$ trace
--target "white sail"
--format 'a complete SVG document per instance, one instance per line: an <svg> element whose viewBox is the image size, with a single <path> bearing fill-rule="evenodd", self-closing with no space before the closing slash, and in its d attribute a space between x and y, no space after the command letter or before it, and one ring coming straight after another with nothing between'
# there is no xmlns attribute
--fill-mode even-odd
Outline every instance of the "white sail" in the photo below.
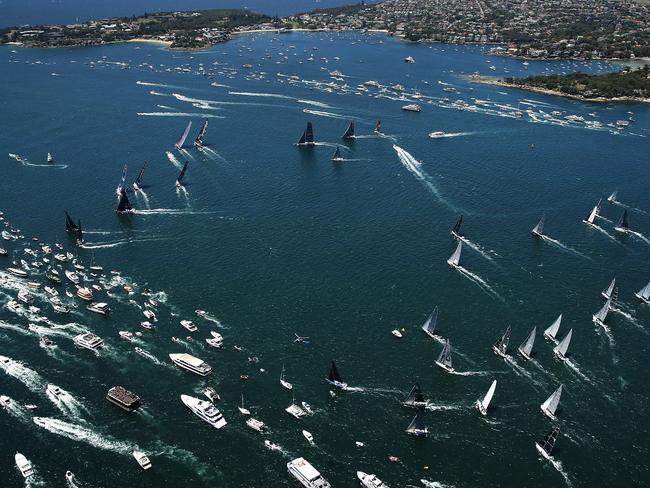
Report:
<svg viewBox="0 0 650 488"><path fill-rule="evenodd" d="M483 408L487 411L489 405L493 397L496 388L497 382L497 380L494 380L485 396L481 402Z"/></svg>
<svg viewBox="0 0 650 488"><path fill-rule="evenodd" d="M189 122L183 134L180 139L176 145L176 146L179 150L182 148L189 133L192 125L192 121L189 121Z"/></svg>
<svg viewBox="0 0 650 488"><path fill-rule="evenodd" d="M619 190L615 190L607 199L610 202L616 202L618 191Z"/></svg>
<svg viewBox="0 0 650 488"><path fill-rule="evenodd" d="M555 339L556 336L561 324L562 318L562 314L560 314L556 320L545 330L544 335L546 337L549 339Z"/></svg>
<svg viewBox="0 0 650 488"><path fill-rule="evenodd" d="M635 295L640 299L646 302L650 301L650 282L648 282L648 284L638 292Z"/></svg>
<svg viewBox="0 0 650 488"><path fill-rule="evenodd" d="M536 331L536 327L531 331L525 341L520 345L518 349L521 354L528 360L532 351L535 339Z"/></svg>
<svg viewBox="0 0 650 488"><path fill-rule="evenodd" d="M615 277L611 282L610 284L601 294L604 298L609 299L612 295L612 293L614 289L616 281Z"/></svg>
<svg viewBox="0 0 650 488"><path fill-rule="evenodd" d="M442 367L451 371L452 367L451 348L450 341L447 339L443 348L436 362L438 364Z"/></svg>
<svg viewBox="0 0 650 488"><path fill-rule="evenodd" d="M590 223L588 224L593 224L598 213L599 208L597 204L592 210L585 220L585 222Z"/></svg>
<svg viewBox="0 0 650 488"><path fill-rule="evenodd" d="M542 411L545 413L550 414L550 416L554 416L561 397L561 394L563 389L563 385L560 385L548 398L541 406Z"/></svg>
<svg viewBox="0 0 650 488"><path fill-rule="evenodd" d="M593 314L593 319L594 323L602 325L604 322L611 307L612 299L611 295L610 297L600 310L594 315Z"/></svg>
<svg viewBox="0 0 650 488"><path fill-rule="evenodd" d="M435 335L435 331L437 322L438 312L438 306L436 306L429 316L424 324L423 323L422 329L426 334L432 337Z"/></svg>
<svg viewBox="0 0 650 488"><path fill-rule="evenodd" d="M561 357L565 356L569 346L571 340L572 334L572 329L570 329L570 330L567 334L562 340L553 350L555 354Z"/></svg>
<svg viewBox="0 0 650 488"><path fill-rule="evenodd" d="M455 251L454 252L451 257L447 261L450 266L457 267L459 264L462 248L462 241L459 240L458 244Z"/></svg>
<svg viewBox="0 0 650 488"><path fill-rule="evenodd" d="M536 226L532 229L532 233L537 235L542 236L544 232L544 229L545 217L543 213L539 221Z"/></svg>

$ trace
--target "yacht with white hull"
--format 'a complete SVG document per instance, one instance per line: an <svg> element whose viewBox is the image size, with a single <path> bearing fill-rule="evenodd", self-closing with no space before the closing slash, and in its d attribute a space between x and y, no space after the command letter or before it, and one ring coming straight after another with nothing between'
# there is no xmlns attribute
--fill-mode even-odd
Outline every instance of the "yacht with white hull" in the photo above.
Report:
<svg viewBox="0 0 650 488"><path fill-rule="evenodd" d="M389 486L378 478L375 474L368 474L362 471L357 471L357 477L360 481L361 485L367 488L389 488Z"/></svg>
<svg viewBox="0 0 650 488"><path fill-rule="evenodd" d="M303 458L299 457L287 463L288 472L306 488L330 488L331 486L329 482L307 461Z"/></svg>
<svg viewBox="0 0 650 488"><path fill-rule="evenodd" d="M193 413L216 429L220 429L226 425L227 423L220 411L216 408L212 402L185 395L181 395L181 400Z"/></svg>
<svg viewBox="0 0 650 488"><path fill-rule="evenodd" d="M211 373L212 369L209 365L200 359L185 353L172 353L168 355L174 364L181 368L201 376L206 376Z"/></svg>

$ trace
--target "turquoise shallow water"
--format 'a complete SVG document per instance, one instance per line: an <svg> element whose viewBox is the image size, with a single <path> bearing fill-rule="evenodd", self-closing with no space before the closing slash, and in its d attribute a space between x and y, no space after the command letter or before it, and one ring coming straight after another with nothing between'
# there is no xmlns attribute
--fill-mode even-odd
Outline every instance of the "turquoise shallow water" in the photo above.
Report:
<svg viewBox="0 0 650 488"><path fill-rule="evenodd" d="M108 347L98 358L76 350L66 335L53 336L60 348L50 355L38 347L38 336L27 330L28 318L0 309L0 354L22 361L29 370L0 375L0 391L22 405L37 404L36 415L54 418L49 432L33 424L30 411L0 411L0 475L8 487L21 485L12 460L16 449L31 459L46 486L65 486L64 471L73 470L82 486L105 486L120 479L124 485L245 486L297 486L284 467L289 459L303 454L336 486L355 486L355 470L372 471L391 486L418 485L421 476L452 486L643 486L648 480L646 403L650 394L644 369L650 314L632 295L650 280L648 259L650 228L647 157L650 116L647 106L592 104L468 83L461 75L612 69L608 64L530 63L484 56L478 47L409 45L371 34L249 35L200 53L173 53L150 45L122 45L70 50L0 49L1 117L0 125L1 211L26 236L62 242L81 258L123 272L106 298L114 311L107 319L82 312L67 319L54 315L42 297L37 299L51 325L76 322L104 337ZM532 442L552 428L538 406L561 383L565 385L558 418L562 430L553 465L538 458ZM144 286L159 292L158 331L145 335L141 343L159 362L138 356L116 331L139 329ZM180 393L199 395L204 384L216 386L228 427L214 432L180 403ZM404 432L414 413L398 403L417 379L435 407L425 415L431 434L428 439L411 439ZM130 182L146 159L145 198L131 198L138 212L130 218L115 215L115 189L123 164L128 164ZM451 339L458 376L446 374L432 364L442 347L418 330L435 304L440 306L440 332ZM535 362L503 363L490 348L509 323L513 330L511 353L536 325ZM561 336L573 327L572 368L555 361L540 333L562 312ZM408 100L421 104L422 113L402 112L403 101L355 93L354 86L367 80L404 85ZM608 317L609 334L594 329L590 316L603 305L599 294L616 275L622 308ZM186 349L211 363L215 373L206 380L172 369L166 355ZM119 383L142 396L146 412L127 416L104 400L106 390ZM179 153L172 146L190 119L195 134L203 116L209 116L208 150ZM461 263L472 276L451 270L445 262L456 245L449 232L458 213L465 214L464 233L480 251L465 246ZM284 412L292 397L277 382L283 362L298 401L309 401L316 414L298 421ZM62 226L64 208L83 221L87 248L75 251ZM84 406L61 412L42 391L48 381L65 388ZM332 358L353 390L330 399L324 378ZM255 417L267 423L271 432L263 437L246 427L236 408L242 392ZM539 110L603 121L602 130L545 121ZM596 230L580 222L595 203L618 187L621 205L604 204ZM346 161L335 165L329 160L350 118L361 136L343 150ZM499 382L488 418L480 418L473 405L495 378ZM200 328L190 346L173 343L170 337L187 335L177 321L192 317ZM320 145L304 151L292 146L310 119ZM154 468L145 474L128 454L136 444L151 455ZM618 236L612 227L626 206L636 235ZM534 240L529 232L544 211L547 234L558 242ZM203 346L209 330L222 332L227 346L220 352ZM186 194L174 190L177 165L188 159ZM444 99L486 100L473 111L452 108ZM632 126L622 133L606 125L629 117L634 112ZM27 242L3 243L16 260ZM209 311L219 324L194 317L197 307ZM14 297L13 280L1 289L3 303ZM386 138L371 136L376 120L381 118ZM347 78L328 87L332 70L340 70ZM264 438L282 445L282 453L265 450ZM61 167L42 167L48 150ZM310 337L310 344L293 344L293 332ZM300 430L312 431L317 447L307 445ZM515 108L534 111L519 118L505 116ZM431 131L444 131L455 136L431 140ZM137 291L131 298L120 287L126 281ZM398 326L406 331L401 341L389 333ZM417 60L412 66L402 61L408 54ZM70 336L78 325L62 329Z"/></svg>

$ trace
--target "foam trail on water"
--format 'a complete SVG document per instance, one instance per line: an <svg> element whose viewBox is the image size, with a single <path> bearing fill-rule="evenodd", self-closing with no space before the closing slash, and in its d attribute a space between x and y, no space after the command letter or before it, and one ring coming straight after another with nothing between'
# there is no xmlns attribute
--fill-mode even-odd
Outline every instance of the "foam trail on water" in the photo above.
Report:
<svg viewBox="0 0 650 488"><path fill-rule="evenodd" d="M83 249L97 249L110 248L133 243L146 242L161 241L168 239L165 237L152 237L150 238L133 238L110 242L88 243L83 244ZM147 210L138 210L134 213L143 214L151 211Z"/></svg>
<svg viewBox="0 0 650 488"><path fill-rule="evenodd" d="M182 170L183 165L175 156L172 152L166 150L166 154L169 161L180 170L181 168Z"/></svg>
<svg viewBox="0 0 650 488"><path fill-rule="evenodd" d="M558 240L552 238L545 235L543 235L542 238L547 241L553 244L562 249L575 254L586 259L587 259L591 260L592 259L588 256L564 244Z"/></svg>
<svg viewBox="0 0 650 488"><path fill-rule="evenodd" d="M303 109L303 112L306 113L318 116L339 119L344 120L348 120L352 118L351 116L343 115L325 111L314 110L305 108L307 109Z"/></svg>
<svg viewBox="0 0 650 488"><path fill-rule="evenodd" d="M114 452L125 455L130 455L135 446L125 442L117 440L109 436L102 435L87 427L54 418L42 417L34 417L34 423L40 427L54 434L66 437L72 440L88 444L97 448Z"/></svg>
<svg viewBox="0 0 650 488"><path fill-rule="evenodd" d="M634 236L638 237L640 239L646 243L646 244L650 244L650 240L642 234L641 233L630 230L628 232Z"/></svg>
<svg viewBox="0 0 650 488"><path fill-rule="evenodd" d="M573 486L569 476L567 472L563 469L562 463L559 461L554 459L550 459L550 462L553 467L562 475L567 486L570 488Z"/></svg>
<svg viewBox="0 0 650 488"><path fill-rule="evenodd" d="M11 415L21 421L27 423L31 422L31 418L32 416L30 412L16 401L8 397L9 401L8 405L4 406L4 409Z"/></svg>
<svg viewBox="0 0 650 488"><path fill-rule="evenodd" d="M433 139L440 138L452 138L476 134L476 132L459 132L455 133L444 133L446 134L440 136L432 137Z"/></svg>
<svg viewBox="0 0 650 488"><path fill-rule="evenodd" d="M53 395L50 391L46 391L46 395L64 415L77 419L82 416L89 413L87 408L83 404L67 391L59 387L60 393L57 395Z"/></svg>
<svg viewBox="0 0 650 488"><path fill-rule="evenodd" d="M305 104L321 108L329 109L334 108L329 105L325 103L311 100L304 99L300 99L296 101L299 103L304 104Z"/></svg>
<svg viewBox="0 0 650 488"><path fill-rule="evenodd" d="M279 94L270 93L248 92L243 92L229 91L228 94L233 95L245 96L254 97L275 98L282 99L293 99L295 98L290 96Z"/></svg>
<svg viewBox="0 0 650 488"><path fill-rule="evenodd" d="M494 262L494 260L492 256L479 245L480 244L475 243L468 238L464 236L461 236L460 239L461 240L469 247L476 251L484 257L490 261Z"/></svg>
<svg viewBox="0 0 650 488"><path fill-rule="evenodd" d="M174 446L166 445L159 441L157 441L152 447L152 454L158 456L164 456L174 461L177 461L187 466L200 475L204 479L211 479L214 477L206 475L210 469L209 465L199 460L193 452Z"/></svg>
<svg viewBox="0 0 650 488"><path fill-rule="evenodd" d="M147 82L138 80L137 82L136 80L136 84L144 86L160 87L167 88L184 89L184 87L183 87L172 85L161 83L151 82Z"/></svg>
<svg viewBox="0 0 650 488"><path fill-rule="evenodd" d="M593 386L596 386L593 380L585 375L579 368L577 363L574 363L570 358L563 362L570 368L570 370L577 374L579 377L586 381Z"/></svg>
<svg viewBox="0 0 650 488"><path fill-rule="evenodd" d="M199 215L216 213L213 211L201 211L181 209L170 209L160 208L158 209L149 209L135 210L134 214L143 215L154 215L158 214L163 215ZM164 240L162 238L155 240Z"/></svg>
<svg viewBox="0 0 650 488"><path fill-rule="evenodd" d="M619 244L621 243L613 236L614 235L609 234L606 230L599 226L594 224L591 224L591 227L597 230L602 233L610 239Z"/></svg>
<svg viewBox="0 0 650 488"><path fill-rule="evenodd" d="M0 328L13 331L23 335L31 335L31 332L27 329L23 327L13 324L8 323L0 320Z"/></svg>
<svg viewBox="0 0 650 488"><path fill-rule="evenodd" d="M6 373L19 381L32 391L39 392L44 388L44 383L40 375L35 371L25 366L19 362L6 357L7 356L0 356L0 366ZM9 359L9 364L4 362Z"/></svg>
<svg viewBox="0 0 650 488"><path fill-rule="evenodd" d="M140 348L139 347L140 350L135 352L141 356L147 359L153 363L157 365L164 366L166 366L166 363L161 362L159 359L149 352Z"/></svg>
<svg viewBox="0 0 650 488"><path fill-rule="evenodd" d="M421 169L421 162L416 159L408 152L397 145L393 145L393 147L396 152L401 163L405 167L420 180L425 184L438 200L452 210L457 212L458 208L443 198L437 188L433 183L430 176Z"/></svg>
<svg viewBox="0 0 650 488"><path fill-rule="evenodd" d="M520 376L523 376L527 378L536 386L543 386L539 381L535 379L531 373L517 363L515 359L508 355L504 360L505 362L514 372Z"/></svg>
<svg viewBox="0 0 650 488"><path fill-rule="evenodd" d="M163 117L194 117L213 118L217 118L221 119L225 118L225 117L207 113L197 113L175 112L137 112L138 116Z"/></svg>
<svg viewBox="0 0 650 488"><path fill-rule="evenodd" d="M133 192L138 200L142 197L142 199L147 209L151 208L148 196L146 192L143 192L145 191L141 189L138 191Z"/></svg>
<svg viewBox="0 0 650 488"><path fill-rule="evenodd" d="M619 307L614 307L610 308L610 310L623 316L627 320L648 335L648 332L638 320L632 315L628 312L626 310L631 310L624 303L618 302ZM625 307L625 311L622 307Z"/></svg>
<svg viewBox="0 0 650 488"><path fill-rule="evenodd" d="M457 371L453 371L449 373L451 374L463 376L487 376L493 374L493 372L489 371L462 371L464 372Z"/></svg>
<svg viewBox="0 0 650 488"><path fill-rule="evenodd" d="M82 488L82 485L78 484L77 479L76 481L76 476L73 475L72 479L71 477L70 479L66 478L68 488Z"/></svg>
<svg viewBox="0 0 650 488"><path fill-rule="evenodd" d="M30 163L28 159L20 156L19 154L9 153L8 156L14 159L20 163L24 166L35 167L44 167L60 169L64 169L69 166L65 164L45 163L39 164Z"/></svg>
<svg viewBox="0 0 650 488"><path fill-rule="evenodd" d="M484 280L479 276L471 272L462 266L458 265L455 269L457 269L461 274L469 279L480 287L484 291L489 295L505 303L505 300Z"/></svg>
<svg viewBox="0 0 650 488"><path fill-rule="evenodd" d="M431 403L426 406L426 410L435 411L454 411L463 410L467 408L467 406L458 404L431 404Z"/></svg>

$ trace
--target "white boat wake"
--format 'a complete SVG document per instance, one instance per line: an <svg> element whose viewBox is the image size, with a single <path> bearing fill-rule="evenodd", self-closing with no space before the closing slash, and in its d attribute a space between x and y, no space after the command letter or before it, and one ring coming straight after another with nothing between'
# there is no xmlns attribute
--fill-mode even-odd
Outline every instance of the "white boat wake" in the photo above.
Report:
<svg viewBox="0 0 650 488"><path fill-rule="evenodd" d="M168 151L166 151L166 155L169 161L176 167L180 170L181 168L182 170L183 165L176 157L172 152Z"/></svg>
<svg viewBox="0 0 650 488"><path fill-rule="evenodd" d="M140 351L136 351L136 353L155 364L158 365L162 366L166 366L167 364L160 361L159 359L149 352L143 349L138 350Z"/></svg>
<svg viewBox="0 0 650 488"><path fill-rule="evenodd" d="M544 385L540 381L536 380L532 374L523 367L515 361L517 360L510 356L507 356L504 361L517 375L522 376L528 378L532 382L534 386L538 387L542 387Z"/></svg>
<svg viewBox="0 0 650 488"><path fill-rule="evenodd" d="M297 102L299 103L313 106L326 109L331 109L335 107L333 107L325 103L311 100L303 99L298 99Z"/></svg>
<svg viewBox="0 0 650 488"><path fill-rule="evenodd" d="M136 114L139 116L162 117L194 117L213 118L217 118L221 119L225 118L225 117L212 114L208 113L198 113L176 112L137 112Z"/></svg>
<svg viewBox="0 0 650 488"><path fill-rule="evenodd" d="M88 409L83 404L67 391L59 387L60 393L57 395L53 395L50 391L46 391L46 395L63 414L77 420L89 413Z"/></svg>
<svg viewBox="0 0 650 488"><path fill-rule="evenodd" d="M352 118L351 116L343 115L330 112L310 109L305 108L303 111L305 113L323 117L338 119L344 120L348 120Z"/></svg>
<svg viewBox="0 0 650 488"><path fill-rule="evenodd" d="M454 268L471 281L478 285L480 288L490 296L499 300L505 304L505 301L488 283L479 276L471 272L462 266L459 265Z"/></svg>
<svg viewBox="0 0 650 488"><path fill-rule="evenodd" d="M480 254L485 258L492 262L494 262L493 258L488 251L485 251L479 244L475 243L468 238L464 236L460 236L460 240L462 240L466 245L474 250Z"/></svg>
<svg viewBox="0 0 650 488"><path fill-rule="evenodd" d="M134 193L136 197L139 201L141 196L145 206L149 209L151 208L149 198L147 194L144 190L140 189L139 191L135 191Z"/></svg>
<svg viewBox="0 0 650 488"><path fill-rule="evenodd" d="M495 373L488 371L453 371L449 373L452 374L462 376L487 376Z"/></svg>
<svg viewBox="0 0 650 488"><path fill-rule="evenodd" d="M140 209L133 211L137 215L203 215L217 213L214 211L203 211L183 209L171 209L161 208L155 209ZM165 240L162 237L157 239L151 239L154 240Z"/></svg>
<svg viewBox="0 0 650 488"><path fill-rule="evenodd" d="M85 249L100 249L111 248L134 243L148 242L161 241L168 240L168 238L160 236L162 237L140 238L130 238L116 241L108 242L99 242L95 243L91 242L84 243L81 247ZM139 210L135 213L141 213L148 212L148 210Z"/></svg>
<svg viewBox="0 0 650 488"><path fill-rule="evenodd" d="M567 472L565 471L564 471L562 463L558 460L551 458L549 460L551 464L562 476L567 486L570 488L573 486L570 478Z"/></svg>
<svg viewBox="0 0 650 488"><path fill-rule="evenodd" d="M650 244L650 239L649 239L642 234L641 233L630 230L628 232L632 235L640 239L646 243L646 244Z"/></svg>
<svg viewBox="0 0 650 488"><path fill-rule="evenodd" d="M452 138L465 136L472 135L476 134L476 132L458 132L454 133L446 133L443 135L433 137L429 136L433 139L442 138Z"/></svg>
<svg viewBox="0 0 650 488"><path fill-rule="evenodd" d="M9 153L8 156L14 159L20 163L24 166L33 167L42 167L60 169L64 169L68 167L68 164L48 163L30 163L28 159L13 153Z"/></svg>
<svg viewBox="0 0 650 488"><path fill-rule="evenodd" d="M9 398L9 403L4 408L10 415L19 420L26 423L30 423L32 415L30 411L25 408L13 399Z"/></svg>
<svg viewBox="0 0 650 488"><path fill-rule="evenodd" d="M610 310L623 316L627 320L645 333L647 334L649 333L637 319L627 311L625 311L630 310L628 306L618 301L618 307L611 307ZM618 308L624 306L626 310L622 309L624 308Z"/></svg>
<svg viewBox="0 0 650 488"><path fill-rule="evenodd" d="M144 86L158 87L167 88L182 89L186 89L183 87L179 86L153 82L148 82L137 80L136 84Z"/></svg>
<svg viewBox="0 0 650 488"><path fill-rule="evenodd" d="M13 377L25 385L29 389L34 392L41 392L44 387L44 382L40 375L35 371L25 366L21 363L4 356L0 356L0 367L9 375ZM10 360L9 364L5 364L5 360Z"/></svg>
<svg viewBox="0 0 650 488"><path fill-rule="evenodd" d="M426 406L426 410L433 411L455 411L464 410L468 407L464 405L454 404L431 404L431 403Z"/></svg>
<svg viewBox="0 0 650 488"><path fill-rule="evenodd" d="M566 251L574 254L589 260L593 260L590 257L564 244L558 240L552 238L546 235L543 235L542 238L546 241Z"/></svg>
<svg viewBox="0 0 650 488"><path fill-rule="evenodd" d="M570 358L563 362L569 367L569 369L579 376L581 378L586 381L590 384L595 387L596 385L594 381L583 373L579 368L577 363L573 362Z"/></svg>
<svg viewBox="0 0 650 488"><path fill-rule="evenodd" d="M425 172L421 168L422 163L416 159L408 152L397 145L392 145L397 154L400 161L403 165L405 167L420 180L425 184L438 200L452 210L458 212L458 208L446 200L440 193L437 188L431 180L431 177Z"/></svg>
<svg viewBox="0 0 650 488"><path fill-rule="evenodd" d="M272 98L285 99L290 99L292 100L296 98L290 96L279 94L270 93L250 92L244 92L228 91L228 95L234 95L254 97Z"/></svg>
<svg viewBox="0 0 650 488"><path fill-rule="evenodd" d="M602 233L610 239L620 245L621 243L616 239L617 238L606 231L606 230L599 226L592 223L590 227Z"/></svg>
<svg viewBox="0 0 650 488"><path fill-rule="evenodd" d="M72 440L85 443L97 448L114 452L124 455L130 455L135 446L125 442L117 440L111 437L102 435L87 427L81 426L77 424L66 422L60 419L44 417L34 417L34 423L40 427L54 434L66 437Z"/></svg>

